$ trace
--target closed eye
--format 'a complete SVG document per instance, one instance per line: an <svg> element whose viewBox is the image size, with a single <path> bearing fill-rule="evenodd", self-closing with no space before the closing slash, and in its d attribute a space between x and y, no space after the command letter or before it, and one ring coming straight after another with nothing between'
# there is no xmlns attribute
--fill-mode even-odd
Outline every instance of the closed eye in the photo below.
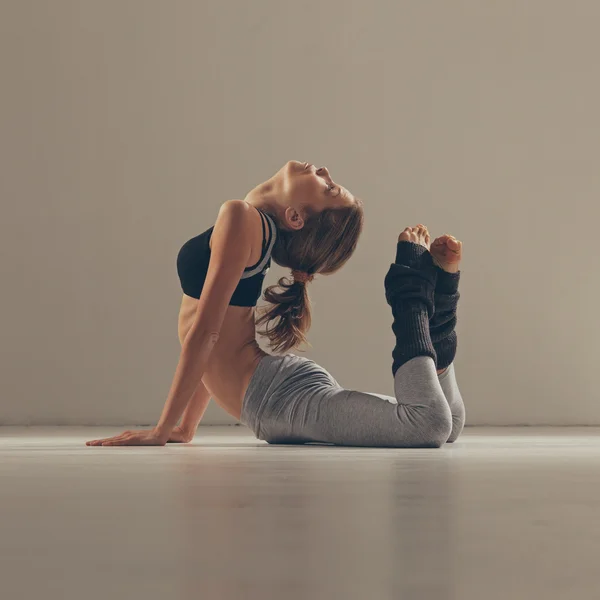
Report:
<svg viewBox="0 0 600 600"><path fill-rule="evenodd" d="M333 183L328 183L324 178L325 183L327 184L325 189L326 193L330 194L332 192L337 189L338 193L334 195L337 196L341 194L341 187L337 186Z"/></svg>
<svg viewBox="0 0 600 600"><path fill-rule="evenodd" d="M331 184L327 184L326 189L326 193L330 194L332 192L337 189L339 191L338 192L335 196L339 195L340 192L341 194L341 188L332 183Z"/></svg>
<svg viewBox="0 0 600 600"><path fill-rule="evenodd" d="M330 184L332 185L328 186L328 192L332 192L337 189L337 193L333 194L334 197L340 196L342 192L342 188L339 186L334 185L336 184Z"/></svg>

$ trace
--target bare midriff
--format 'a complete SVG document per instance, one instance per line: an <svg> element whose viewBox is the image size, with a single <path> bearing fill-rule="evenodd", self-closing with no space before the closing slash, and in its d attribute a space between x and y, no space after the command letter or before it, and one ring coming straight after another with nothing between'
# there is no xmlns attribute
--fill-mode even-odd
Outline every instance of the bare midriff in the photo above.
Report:
<svg viewBox="0 0 600 600"><path fill-rule="evenodd" d="M250 380L261 358L267 354L261 349L256 340L255 307L230 306L227 309L224 321L220 331L219 338L211 353L208 365L202 377L202 381L214 400L226 411L239 420L241 415L243 399ZM179 343L183 343L195 320L198 300L183 293L178 320ZM248 266L252 266L260 260L262 235L259 213L255 211L256 227L256 242L253 247Z"/></svg>
<svg viewBox="0 0 600 600"><path fill-rule="evenodd" d="M244 396L250 380L260 360L266 353L259 346L256 340L255 315L255 307L229 306L223 323L217 343L212 351L207 368L201 379L214 400L230 414L239 420L241 413ZM198 300L183 293L178 322L179 338L183 341L194 322Z"/></svg>

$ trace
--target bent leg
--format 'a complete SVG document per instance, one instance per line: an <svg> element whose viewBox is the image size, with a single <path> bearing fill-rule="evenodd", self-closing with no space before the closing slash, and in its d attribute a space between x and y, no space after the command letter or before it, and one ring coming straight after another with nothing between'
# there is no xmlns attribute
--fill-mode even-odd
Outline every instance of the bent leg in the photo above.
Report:
<svg viewBox="0 0 600 600"><path fill-rule="evenodd" d="M455 329L457 321L457 308L460 297L458 289L460 277L460 272L450 273L437 268L437 278L434 299L435 308L429 324L431 337L437 356L437 370L446 369L452 363L456 355L458 342Z"/></svg>
<svg viewBox="0 0 600 600"><path fill-rule="evenodd" d="M333 385L312 390L310 381L306 381L305 388L299 396L288 399L285 410L280 410L264 423L264 431L270 431L267 441L274 443L326 442L342 445L399 447L441 447L450 436L453 428L451 412L436 372L436 356L429 332L429 319L433 312L433 301L436 278L436 271L427 249L419 244L401 240L397 246L396 262L391 265L385 280L386 299L392 308L393 318L392 328L396 337L396 343L392 353L395 399L390 399Z"/></svg>
<svg viewBox="0 0 600 600"><path fill-rule="evenodd" d="M463 430L466 418L466 413L464 404L457 382L455 373L454 362L442 374L438 376L440 384L450 409L452 417L452 430L447 442L452 443L457 439Z"/></svg>
<svg viewBox="0 0 600 600"><path fill-rule="evenodd" d="M437 376L434 360L429 357L418 356L408 361L398 369L394 378L395 398L337 387L324 388L319 392L304 395L302 401L295 406L293 419L285 431L271 423L265 423L265 429L274 432L267 440L271 443L295 443L318 442L349 446L421 448L440 448L450 436L452 426L450 410Z"/></svg>
<svg viewBox="0 0 600 600"><path fill-rule="evenodd" d="M441 385L449 404L452 414L453 428L448 442L454 442L462 431L465 423L465 407L456 380L453 362L456 356L458 343L456 331L457 315L457 308L460 297L459 289L460 271L453 271L459 264L455 261L460 259L460 254L453 253L445 247L446 242L441 245L433 246L431 251L437 255L439 260L449 257L453 258L452 272L439 267L437 269L437 278L434 299L435 306L434 313L430 321L430 334L437 357L437 366Z"/></svg>

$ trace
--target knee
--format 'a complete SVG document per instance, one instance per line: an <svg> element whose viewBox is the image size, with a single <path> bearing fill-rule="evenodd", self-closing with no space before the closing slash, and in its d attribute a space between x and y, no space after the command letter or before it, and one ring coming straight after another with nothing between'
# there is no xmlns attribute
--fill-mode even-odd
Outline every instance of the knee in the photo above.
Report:
<svg viewBox="0 0 600 600"><path fill-rule="evenodd" d="M450 437L453 429L453 422L451 413L447 403L444 398L443 402L436 403L435 406L431 406L429 412L424 420L422 434L422 440L424 447L439 448L443 446Z"/></svg>
<svg viewBox="0 0 600 600"><path fill-rule="evenodd" d="M451 443L455 442L462 432L464 428L465 422L465 417L464 412L458 415L453 413L452 416L452 430L448 439L446 443Z"/></svg>
<svg viewBox="0 0 600 600"><path fill-rule="evenodd" d="M432 448L440 448L448 441L448 436L445 432L444 434L436 434L428 438L427 442L425 447Z"/></svg>
<svg viewBox="0 0 600 600"><path fill-rule="evenodd" d="M452 418L452 430L447 442L450 443L454 442L462 432L466 421L466 411L459 393L458 396L452 399L454 401L449 402Z"/></svg>
<svg viewBox="0 0 600 600"><path fill-rule="evenodd" d="M451 425L448 427L441 427L437 430L433 431L426 437L425 441L426 447L437 448L441 448L449 439L451 432Z"/></svg>
<svg viewBox="0 0 600 600"><path fill-rule="evenodd" d="M439 448L445 444L452 432L452 414L444 396L440 393L439 397L429 398L427 402L423 402L412 404L399 404L397 410L401 427L394 432L398 447L423 448Z"/></svg>

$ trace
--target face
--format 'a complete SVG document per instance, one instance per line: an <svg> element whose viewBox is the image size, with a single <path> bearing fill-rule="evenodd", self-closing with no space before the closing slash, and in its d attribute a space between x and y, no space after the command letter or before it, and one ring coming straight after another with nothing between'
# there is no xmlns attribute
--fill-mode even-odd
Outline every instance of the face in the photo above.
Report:
<svg viewBox="0 0 600 600"><path fill-rule="evenodd" d="M303 207L310 207L315 213L327 208L339 208L353 204L355 200L354 196L346 189L334 181L326 167L317 167L310 163L294 161L289 161L278 173L282 180L285 198L281 198L288 207L286 214L289 223L291 214L301 216ZM303 225L297 222L289 225L295 228L299 228Z"/></svg>

